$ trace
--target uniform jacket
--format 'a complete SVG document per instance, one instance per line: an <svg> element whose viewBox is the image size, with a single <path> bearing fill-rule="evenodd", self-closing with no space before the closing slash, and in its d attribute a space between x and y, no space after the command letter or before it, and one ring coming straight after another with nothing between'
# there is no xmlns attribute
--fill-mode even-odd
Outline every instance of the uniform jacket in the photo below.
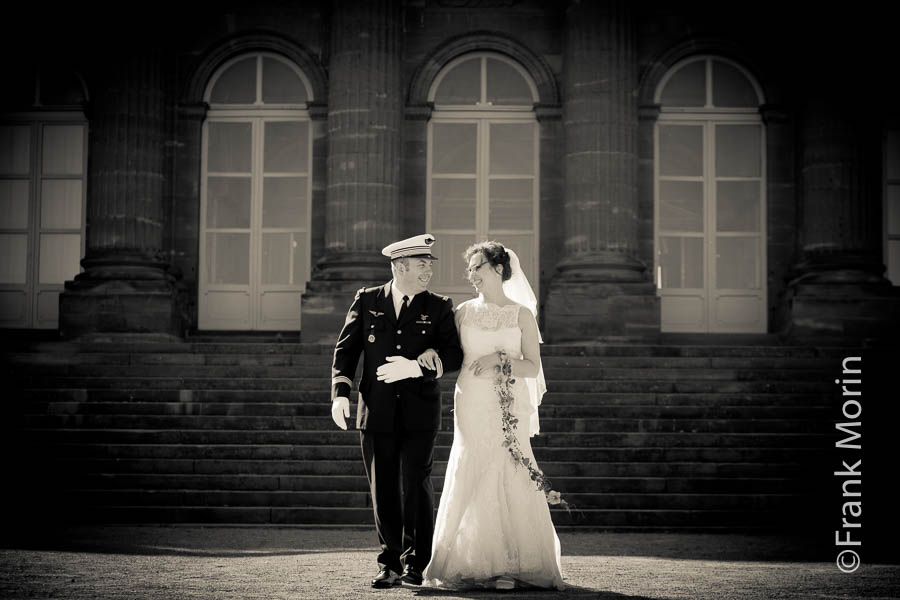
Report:
<svg viewBox="0 0 900 600"><path fill-rule="evenodd" d="M414 296L403 315L402 321L398 323L391 297L391 281L382 286L359 289L350 308L335 348L332 372L332 398L340 396L348 397L360 355L364 357L359 389L360 394L357 410L357 429L390 432L395 430L395 419L399 419L406 430L439 430L441 421L440 387L438 379L446 372L460 370L463 356L454 320L452 300L426 290ZM399 355L413 360L430 347L439 354L438 370L432 370L422 367L423 376L403 380L390 384L377 380L377 368L387 362L386 357Z"/></svg>

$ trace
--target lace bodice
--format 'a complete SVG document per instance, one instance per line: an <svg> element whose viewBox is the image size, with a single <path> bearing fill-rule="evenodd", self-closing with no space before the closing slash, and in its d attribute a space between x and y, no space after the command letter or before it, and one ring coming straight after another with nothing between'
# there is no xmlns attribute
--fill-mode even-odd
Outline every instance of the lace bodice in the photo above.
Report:
<svg viewBox="0 0 900 600"><path fill-rule="evenodd" d="M460 333L464 355L464 363L467 364L472 360L504 348L512 357L521 358L521 331L518 324L520 305L512 304L501 306L485 302L479 297L460 304L457 311L463 311L460 322Z"/></svg>

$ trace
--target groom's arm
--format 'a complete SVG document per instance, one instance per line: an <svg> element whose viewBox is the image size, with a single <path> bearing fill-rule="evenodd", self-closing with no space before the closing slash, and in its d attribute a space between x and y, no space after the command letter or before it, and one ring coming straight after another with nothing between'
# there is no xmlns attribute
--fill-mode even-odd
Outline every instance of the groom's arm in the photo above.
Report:
<svg viewBox="0 0 900 600"><path fill-rule="evenodd" d="M343 328L339 335L335 348L332 369L332 399L340 397L349 397L359 358L363 349L362 320L361 314L362 308L362 297L363 287L357 293L351 306L348 311Z"/></svg>
<svg viewBox="0 0 900 600"><path fill-rule="evenodd" d="M446 297L442 302L437 322L436 341L435 349L438 355L436 361L438 369L434 370L422 366L423 379L427 381L436 379L447 373L458 371L462 365L463 354L455 321L452 300Z"/></svg>

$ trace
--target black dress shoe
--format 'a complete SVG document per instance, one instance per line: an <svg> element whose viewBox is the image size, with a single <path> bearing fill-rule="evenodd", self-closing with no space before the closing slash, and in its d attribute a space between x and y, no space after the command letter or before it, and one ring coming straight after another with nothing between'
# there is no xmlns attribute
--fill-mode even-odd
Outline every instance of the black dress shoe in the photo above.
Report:
<svg viewBox="0 0 900 600"><path fill-rule="evenodd" d="M401 585L401 578L399 574L389 569L385 568L380 570L371 583L372 588L388 588Z"/></svg>
<svg viewBox="0 0 900 600"><path fill-rule="evenodd" d="M407 564L401 577L403 583L415 585L421 585L423 581L423 574L416 568Z"/></svg>

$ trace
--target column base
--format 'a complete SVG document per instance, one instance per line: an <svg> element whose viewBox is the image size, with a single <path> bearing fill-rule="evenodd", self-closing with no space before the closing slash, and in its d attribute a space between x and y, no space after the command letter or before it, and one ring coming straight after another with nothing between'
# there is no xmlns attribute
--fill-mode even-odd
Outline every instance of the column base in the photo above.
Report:
<svg viewBox="0 0 900 600"><path fill-rule="evenodd" d="M606 251L598 251L579 255L575 255L565 259L558 264L556 280L560 282L573 283L589 282L594 283L642 283L646 281L645 274L646 266L636 259L622 253Z"/></svg>
<svg viewBox="0 0 900 600"><path fill-rule="evenodd" d="M795 340L812 339L826 339L855 342L867 339L895 339L900 333L900 288L886 283L810 283L795 281L787 292L788 338Z"/></svg>
<svg viewBox="0 0 900 600"><path fill-rule="evenodd" d="M349 253L327 257L319 262L301 298L302 328L300 338L302 342L335 344L356 293L360 288L382 285L392 278L389 260L382 256L375 256L371 253Z"/></svg>
<svg viewBox="0 0 900 600"><path fill-rule="evenodd" d="M554 281L544 305L544 338L553 343L580 341L612 336L637 337L657 336L660 332L660 305L655 286L651 283L611 283L564 281Z"/></svg>
<svg viewBox="0 0 900 600"><path fill-rule="evenodd" d="M124 335L144 335L172 339L182 339L189 325L188 296L185 286L168 273L156 266L131 264L106 264L102 266L92 265L89 270L66 282L59 301L59 332L64 338L105 339L120 339ZM82 262L88 268L90 260Z"/></svg>

